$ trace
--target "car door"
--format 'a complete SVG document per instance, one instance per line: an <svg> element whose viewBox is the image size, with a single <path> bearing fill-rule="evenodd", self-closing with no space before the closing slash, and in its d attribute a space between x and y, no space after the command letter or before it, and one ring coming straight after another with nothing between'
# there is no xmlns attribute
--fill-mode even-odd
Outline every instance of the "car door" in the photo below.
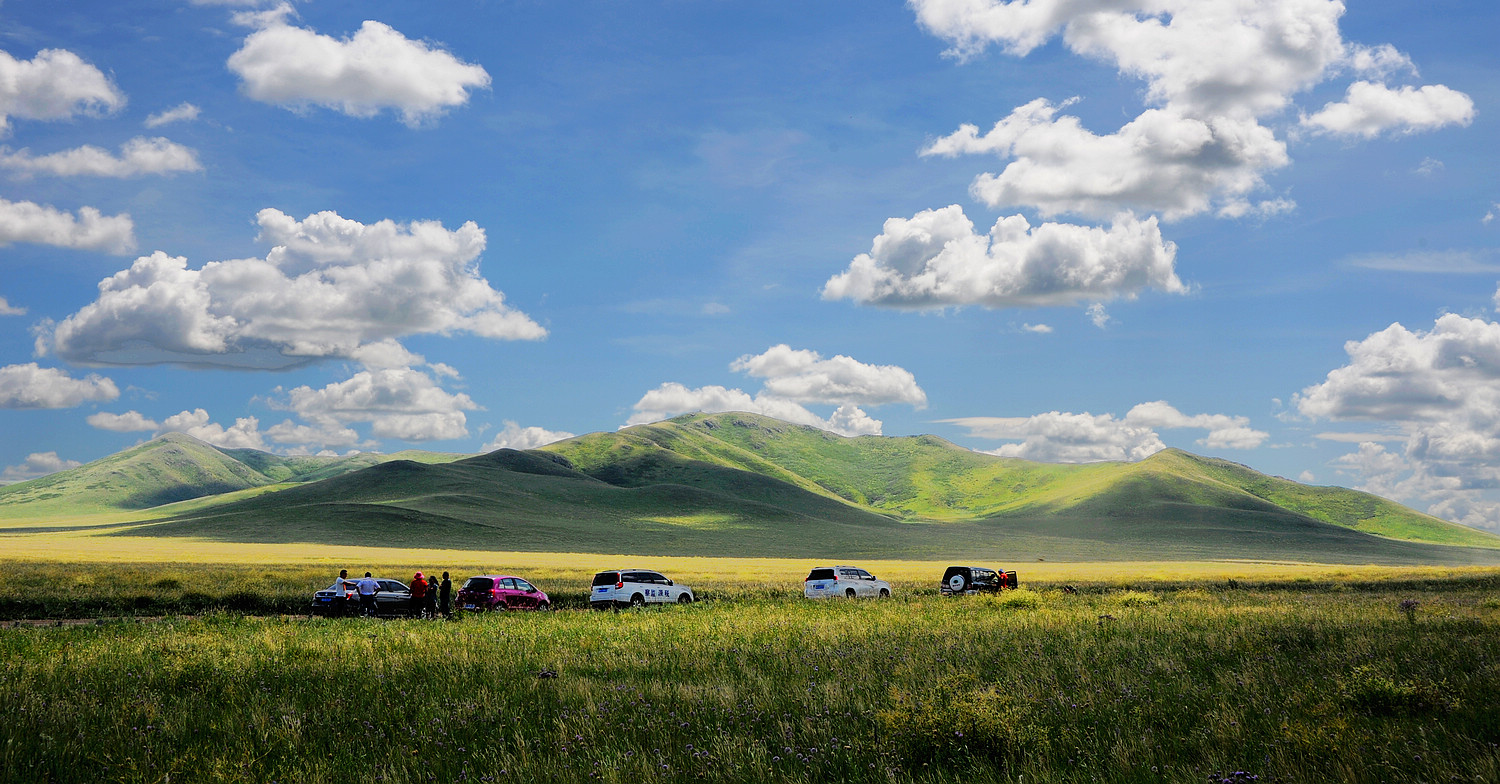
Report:
<svg viewBox="0 0 1500 784"><path fill-rule="evenodd" d="M869 597L874 596L878 594L878 589L875 582L875 577L870 573L862 568L857 570L858 578L856 591L862 596Z"/></svg>
<svg viewBox="0 0 1500 784"><path fill-rule="evenodd" d="M376 595L377 609L378 613L388 615L409 614L411 610L411 596L410 589L404 584L394 580L379 580L380 590Z"/></svg>
<svg viewBox="0 0 1500 784"><path fill-rule="evenodd" d="M500 599L500 603L509 609L514 609L521 608L523 604L515 578L509 577L500 579L498 588Z"/></svg>
<svg viewBox="0 0 1500 784"><path fill-rule="evenodd" d="M537 589L529 583L519 577L514 579L517 593L515 598L519 605L527 609L534 609L539 605Z"/></svg>

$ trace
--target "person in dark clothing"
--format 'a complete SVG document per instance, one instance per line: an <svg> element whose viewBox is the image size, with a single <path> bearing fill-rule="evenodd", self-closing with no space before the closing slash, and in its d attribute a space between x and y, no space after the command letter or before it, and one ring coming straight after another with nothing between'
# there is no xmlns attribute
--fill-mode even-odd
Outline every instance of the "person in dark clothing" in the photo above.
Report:
<svg viewBox="0 0 1500 784"><path fill-rule="evenodd" d="M429 580L429 585L426 597L425 613L427 618L436 618L438 601L439 585L435 576Z"/></svg>
<svg viewBox="0 0 1500 784"><path fill-rule="evenodd" d="M440 586L439 610L444 618L451 618L452 584L448 572L444 571L442 575Z"/></svg>

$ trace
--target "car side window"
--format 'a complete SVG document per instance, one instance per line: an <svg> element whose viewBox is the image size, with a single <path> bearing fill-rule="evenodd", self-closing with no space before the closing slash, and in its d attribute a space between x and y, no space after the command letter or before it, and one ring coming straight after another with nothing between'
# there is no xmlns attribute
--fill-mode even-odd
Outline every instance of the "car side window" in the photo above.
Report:
<svg viewBox="0 0 1500 784"><path fill-rule="evenodd" d="M867 580L873 580L876 578L865 570L861 569L856 570L858 575L860 579Z"/></svg>
<svg viewBox="0 0 1500 784"><path fill-rule="evenodd" d="M659 585L666 585L668 581L662 574L652 572L654 573L646 573L643 581Z"/></svg>
<svg viewBox="0 0 1500 784"><path fill-rule="evenodd" d="M849 578L855 578L857 575L855 570L847 569L842 569L838 571L840 577Z"/></svg>
<svg viewBox="0 0 1500 784"><path fill-rule="evenodd" d="M641 572L624 572L621 576L621 581L627 583L633 583L646 582Z"/></svg>
<svg viewBox="0 0 1500 784"><path fill-rule="evenodd" d="M501 581L501 587L505 589L513 590L517 589L517 581L513 578L503 578Z"/></svg>
<svg viewBox="0 0 1500 784"><path fill-rule="evenodd" d="M520 579L514 579L515 588L522 591L530 591L534 589L532 585L525 581Z"/></svg>
<svg viewBox="0 0 1500 784"><path fill-rule="evenodd" d="M405 585L395 581L389 580L381 580L380 582L381 590L390 591L405 591L409 590Z"/></svg>

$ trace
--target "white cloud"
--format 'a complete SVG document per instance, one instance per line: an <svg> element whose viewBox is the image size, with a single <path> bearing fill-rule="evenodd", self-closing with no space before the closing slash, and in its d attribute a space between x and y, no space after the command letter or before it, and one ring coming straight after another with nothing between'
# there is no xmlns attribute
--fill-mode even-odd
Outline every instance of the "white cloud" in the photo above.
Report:
<svg viewBox="0 0 1500 784"><path fill-rule="evenodd" d="M1412 331L1398 323L1345 346L1349 363L1329 372L1324 380L1303 390L1294 398L1298 412L1313 419L1376 422L1406 434L1401 452L1389 451L1372 439L1334 463L1336 469L1361 481L1361 489L1407 502L1426 501L1430 513L1458 521L1500 529L1500 515L1485 517L1496 509L1496 488L1500 488L1500 323L1450 313L1439 318L1430 331Z"/></svg>
<svg viewBox="0 0 1500 784"><path fill-rule="evenodd" d="M311 451L312 447L326 448L333 447L350 447L363 444L358 433L353 429L328 421L315 425L298 424L289 419L269 428L266 432L266 437L276 444L290 444L302 448L300 451Z"/></svg>
<svg viewBox="0 0 1500 784"><path fill-rule="evenodd" d="M1269 433L1250 428L1248 417L1216 414L1185 415L1164 401L1155 401L1137 405L1126 414L1125 421L1131 424L1138 424L1161 429L1201 429L1209 431L1207 435L1195 443L1213 449L1236 449L1243 450L1259 448L1269 437Z"/></svg>
<svg viewBox="0 0 1500 784"><path fill-rule="evenodd" d="M1159 213L1169 221L1215 209L1224 214L1242 214L1254 209L1248 195L1264 187L1262 173L1289 164L1285 144L1252 119L1240 117L1192 117L1173 110L1148 110L1113 134L1101 136L1086 130L1075 116L1056 116L1060 106L1040 98L1015 110L981 137L976 126L967 125L925 147L922 155L994 154L1014 159L1000 174L982 173L971 185L972 196L995 208L1034 206L1045 216L1067 213L1108 220L1123 211Z"/></svg>
<svg viewBox="0 0 1500 784"><path fill-rule="evenodd" d="M254 417L237 418L234 425L227 428L218 423L212 422L206 410L199 408L192 411L185 410L162 421L159 426L158 435L169 432L183 433L215 446L226 448L244 448L266 450L264 439L258 428L258 419Z"/></svg>
<svg viewBox="0 0 1500 784"><path fill-rule="evenodd" d="M162 426L155 421L147 418L138 411L131 410L121 414L117 414L105 412L97 412L87 417L87 423L96 428L116 432L144 432L157 430Z"/></svg>
<svg viewBox="0 0 1500 784"><path fill-rule="evenodd" d="M897 366L866 364L842 355L826 360L815 351L793 349L782 343L758 355L745 355L732 362L729 369L765 380L764 388L754 396L740 389L715 385L693 388L672 381L646 393L636 404L627 425L645 424L696 411L711 413L739 411L756 413L849 436L880 434L884 423L869 416L861 407L903 402L919 409L926 406L926 397L911 373ZM827 419L816 414L802 404L836 405L835 411Z"/></svg>
<svg viewBox="0 0 1500 784"><path fill-rule="evenodd" d="M1489 224L1495 219L1497 212L1500 212L1500 202L1496 202L1491 208L1481 219L1481 223L1485 224Z"/></svg>
<svg viewBox="0 0 1500 784"><path fill-rule="evenodd" d="M409 368L365 370L344 381L330 384L320 389L303 386L289 390L286 406L304 419L323 427L356 423L369 423L374 436L412 441L446 440L468 436L465 411L479 408L466 394L450 394L437 385L430 376Z"/></svg>
<svg viewBox="0 0 1500 784"><path fill-rule="evenodd" d="M868 252L854 258L849 268L826 282L822 295L829 300L848 298L864 304L909 308L935 308L976 304L991 307L1062 305L1135 296L1144 288L1153 287L1175 294L1189 290L1174 274L1176 246L1162 239L1156 219L1119 218L1108 230L1048 222L1034 228L1020 215L999 218L987 236L978 234L960 206L952 205L938 210L924 210L910 219L890 218Z"/></svg>
<svg viewBox="0 0 1500 784"><path fill-rule="evenodd" d="M1105 307L1102 303L1093 303L1086 309L1086 314L1095 327L1099 329L1105 329L1112 319Z"/></svg>
<svg viewBox="0 0 1500 784"><path fill-rule="evenodd" d="M516 422L506 420L503 429L481 448L481 452L489 452L504 448L520 450L532 449L575 437L575 434L564 431L553 431L535 426L521 427Z"/></svg>
<svg viewBox="0 0 1500 784"><path fill-rule="evenodd" d="M1143 459L1165 448L1157 433L1150 426L1130 424L1109 414L1098 415L1067 413L1055 411L1028 417L972 417L940 420L967 428L971 437L1021 442L1005 444L987 453L1038 461L1073 463L1105 461L1134 461Z"/></svg>
<svg viewBox="0 0 1500 784"><path fill-rule="evenodd" d="M1209 431L1197 444L1212 450L1259 448L1269 437L1268 433L1250 428L1248 418L1219 414L1186 415L1163 400L1136 405L1123 418L1109 414L1071 413L1054 411L1027 417L971 417L939 420L966 428L973 438L1013 441L987 453L1047 462L1137 461L1166 448L1157 431L1165 429L1199 429Z"/></svg>
<svg viewBox="0 0 1500 784"><path fill-rule="evenodd" d="M1442 161L1426 156L1414 171L1418 174L1425 176L1431 176L1445 169Z"/></svg>
<svg viewBox="0 0 1500 784"><path fill-rule="evenodd" d="M242 79L244 92L257 101L294 107L314 105L331 108L356 117L371 117L388 108L399 113L405 123L412 126L467 102L471 90L489 87L490 77L483 67L463 62L446 51L406 37L385 24L368 19L354 35L341 40L286 23L292 8L284 5L269 12L236 14L238 22L258 28L228 60L228 67Z"/></svg>
<svg viewBox="0 0 1500 784"><path fill-rule="evenodd" d="M1327 103L1320 111L1302 118L1302 123L1321 133L1370 139L1388 131L1406 134L1453 125L1469 126L1474 116L1474 104L1469 96L1441 85L1429 85L1418 88L1407 86L1394 90L1385 85L1361 81L1350 84L1344 101Z"/></svg>
<svg viewBox="0 0 1500 784"><path fill-rule="evenodd" d="M201 111L199 107L189 102L185 102L172 108L151 115L143 122L146 128L155 128L168 124L179 122L187 122L197 119Z"/></svg>
<svg viewBox="0 0 1500 784"><path fill-rule="evenodd" d="M160 137L150 138L136 137L123 144L118 158L106 150L90 145L36 157L26 148L13 152L0 147L0 168L12 169L25 174L48 174L58 176L92 176L122 178L150 174L165 174L203 170L195 151Z"/></svg>
<svg viewBox="0 0 1500 784"><path fill-rule="evenodd" d="M80 208L76 215L47 206L27 201L13 202L0 197L0 247L16 242L22 242L120 254L130 252L136 245L131 217L127 214L105 216L97 209L87 206Z"/></svg>
<svg viewBox="0 0 1500 784"><path fill-rule="evenodd" d="M1298 477L1298 481L1304 484L1311 484L1316 481L1316 477L1314 473L1308 470L1303 470Z"/></svg>
<svg viewBox="0 0 1500 784"><path fill-rule="evenodd" d="M12 483L36 478L60 471L78 467L82 464L78 461L60 458L54 450L40 453L30 453L22 464L4 468L0 473L0 484Z"/></svg>
<svg viewBox="0 0 1500 784"><path fill-rule="evenodd" d="M1049 334L1053 332L1053 328L1046 324L1037 324L1023 323L1020 328L1024 331L1036 334Z"/></svg>
<svg viewBox="0 0 1500 784"><path fill-rule="evenodd" d="M1067 215L1114 222L1112 238L1126 222L1146 228L1158 247L1165 248L1155 224L1210 212L1222 218L1267 218L1296 208L1286 196L1264 195L1267 174L1290 164L1286 143L1265 121L1282 116L1300 93L1343 73L1366 77L1349 88L1350 99L1307 118L1310 127L1367 137L1389 130L1408 132L1470 121L1473 101L1444 85L1392 88L1370 80L1416 70L1410 59L1389 44L1367 45L1343 41L1338 25L1345 8L1341 0L909 0L920 26L951 44L948 54L967 60L993 44L1021 58L1057 36L1075 54L1111 65L1122 75L1144 81L1144 110L1115 131L1096 134L1080 118L1061 113L1076 98L1057 104L1042 97L1017 107L984 134L972 123L926 145L922 155L992 154L1009 161L999 173L980 173L971 183L970 194L995 209L1033 208L1044 217ZM857 258L854 267L825 286L825 298L847 296L861 303L921 307L972 302L993 290L989 280L966 280L967 297L933 296L933 280L913 291L906 278L922 271L919 265L898 274L880 268L869 254ZM1181 286L1170 274L1171 253L1136 246L1129 269L1153 271L1152 284L1172 290ZM1034 265L1069 272L1092 267L1079 244L1063 243ZM992 308L1031 303L1004 295L986 300ZM1067 301L1103 301L1118 292L1066 297ZM921 264L937 251L905 255ZM1097 229L1069 226L1074 239Z"/></svg>
<svg viewBox="0 0 1500 784"><path fill-rule="evenodd" d="M92 374L82 379L74 379L61 369L40 367L35 363L0 366L0 408L21 409L48 409L71 408L86 402L99 402L113 400L119 396L119 389L111 379Z"/></svg>
<svg viewBox="0 0 1500 784"><path fill-rule="evenodd" d="M825 360L815 351L793 349L785 344L780 344L759 355L745 355L731 363L730 369L764 379L764 394L804 403L881 405L891 403L906 403L918 409L926 408L927 397L908 370L892 365L869 365L842 354Z"/></svg>
<svg viewBox="0 0 1500 784"><path fill-rule="evenodd" d="M41 50L32 60L19 60L0 50L0 135L9 130L10 117L43 120L55 120L114 111L124 105L125 98L102 72L70 51L55 49Z"/></svg>
<svg viewBox="0 0 1500 784"><path fill-rule="evenodd" d="M275 245L265 258L211 262L198 269L188 268L186 259L159 252L137 259L131 267L101 281L99 298L56 325L52 338L57 354L76 362L126 364L174 362L239 367L284 367L324 357L347 357L379 365L414 357L396 342L405 335L466 332L493 339L541 339L547 331L523 314L504 305L504 296L479 275L477 259L485 244L485 233L470 221L452 232L433 220L400 225L388 220L366 225L324 211L299 221L271 208L259 212L260 238Z"/></svg>
<svg viewBox="0 0 1500 784"><path fill-rule="evenodd" d="M4 297L0 297L0 316L19 315L23 315L27 312L26 308L14 306L10 305Z"/></svg>
<svg viewBox="0 0 1500 784"><path fill-rule="evenodd" d="M668 382L646 393L634 406L635 413L627 420L627 426L655 422L692 412L715 413L739 411L764 415L795 424L806 425L847 436L880 435L883 422L869 417L858 405L843 404L828 418L822 418L796 402L763 393L753 396L741 390L714 385L691 389L677 382Z"/></svg>

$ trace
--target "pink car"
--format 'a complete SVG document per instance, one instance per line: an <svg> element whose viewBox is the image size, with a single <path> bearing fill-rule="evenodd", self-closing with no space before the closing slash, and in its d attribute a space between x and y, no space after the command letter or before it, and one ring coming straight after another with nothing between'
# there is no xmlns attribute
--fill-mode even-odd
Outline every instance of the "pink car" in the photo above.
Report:
<svg viewBox="0 0 1500 784"><path fill-rule="evenodd" d="M482 575L468 578L459 590L456 599L456 609L470 611L505 610L509 609L530 610L550 610L551 606L549 596L524 579L509 575Z"/></svg>

